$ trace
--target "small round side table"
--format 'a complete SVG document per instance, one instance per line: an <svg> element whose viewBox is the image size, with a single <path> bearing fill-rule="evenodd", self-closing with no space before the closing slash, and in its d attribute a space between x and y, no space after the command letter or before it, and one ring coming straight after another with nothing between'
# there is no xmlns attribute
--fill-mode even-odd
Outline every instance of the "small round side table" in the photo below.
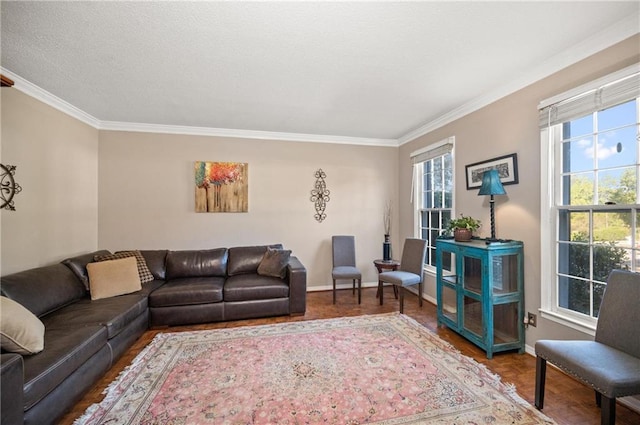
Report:
<svg viewBox="0 0 640 425"><path fill-rule="evenodd" d="M386 261L381 259L373 260L374 265L379 273L386 271L396 271L401 263L395 260L390 260ZM380 300L380 305L383 305L383 282L379 280L378 283L378 287L376 295ZM396 286L397 285L393 285L394 293L395 298L398 299L398 290Z"/></svg>

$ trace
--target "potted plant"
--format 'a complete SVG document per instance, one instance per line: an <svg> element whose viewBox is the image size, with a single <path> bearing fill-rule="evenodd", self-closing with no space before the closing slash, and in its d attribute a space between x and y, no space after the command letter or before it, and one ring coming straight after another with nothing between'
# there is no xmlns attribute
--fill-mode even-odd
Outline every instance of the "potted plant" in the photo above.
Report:
<svg viewBox="0 0 640 425"><path fill-rule="evenodd" d="M460 218L454 218L450 220L447 226L447 230L453 231L454 239L462 242L471 240L473 232L477 230L481 225L481 221L472 217L460 214Z"/></svg>

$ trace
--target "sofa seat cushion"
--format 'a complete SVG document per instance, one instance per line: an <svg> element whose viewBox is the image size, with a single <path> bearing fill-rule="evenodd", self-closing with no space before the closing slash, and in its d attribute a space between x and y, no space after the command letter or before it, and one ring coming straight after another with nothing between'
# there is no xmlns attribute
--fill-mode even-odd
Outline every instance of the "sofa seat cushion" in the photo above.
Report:
<svg viewBox="0 0 640 425"><path fill-rule="evenodd" d="M55 388L96 353L107 344L107 331L105 327L100 325L82 326L63 329L47 329L45 333L45 348L42 352L24 358L24 400L25 410L29 409Z"/></svg>
<svg viewBox="0 0 640 425"><path fill-rule="evenodd" d="M224 277L195 277L188 278L172 279L150 294L149 299L149 303L150 307L160 307L205 304L223 302L223 295Z"/></svg>
<svg viewBox="0 0 640 425"><path fill-rule="evenodd" d="M106 327L108 334L108 339L115 337L135 319L147 309L148 303L147 298L139 293L131 294L96 300L86 298L53 313L43 318L46 329L45 335L50 329L66 329L76 327L80 325L102 325ZM48 348L45 343L45 350Z"/></svg>
<svg viewBox="0 0 640 425"><path fill-rule="evenodd" d="M153 281L144 283L142 284L142 288L140 292L141 295L147 297L154 291L162 286L165 282L164 280L154 279Z"/></svg>
<svg viewBox="0 0 640 425"><path fill-rule="evenodd" d="M285 298L289 296L289 287L287 283L280 279L256 274L245 274L228 277L224 287L224 301L231 302L280 298Z"/></svg>

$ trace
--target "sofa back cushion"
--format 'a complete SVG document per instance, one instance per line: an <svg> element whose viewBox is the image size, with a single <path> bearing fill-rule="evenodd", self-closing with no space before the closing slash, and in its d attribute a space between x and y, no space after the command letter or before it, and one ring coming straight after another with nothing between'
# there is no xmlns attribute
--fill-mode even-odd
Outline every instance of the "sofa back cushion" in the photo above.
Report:
<svg viewBox="0 0 640 425"><path fill-rule="evenodd" d="M227 270L228 252L226 248L220 248L208 250L192 250L168 251L166 258L166 280L179 278L194 277L225 277Z"/></svg>
<svg viewBox="0 0 640 425"><path fill-rule="evenodd" d="M94 257L99 256L111 254L109 250L100 250L94 252L73 257L63 260L62 263L70 269L77 277L84 286L87 292L89 290L89 279L86 267L87 264L95 261Z"/></svg>
<svg viewBox="0 0 640 425"><path fill-rule="evenodd" d="M43 316L86 296L86 291L83 285L69 268L62 264L55 264L48 266L35 268L1 277L0 282L1 294L17 302L39 317Z"/></svg>
<svg viewBox="0 0 640 425"><path fill-rule="evenodd" d="M229 256L228 275L230 276L251 273L255 274L268 248L279 249L283 249L282 244L273 244L273 245L234 247L229 249Z"/></svg>
<svg viewBox="0 0 640 425"><path fill-rule="evenodd" d="M166 280L166 257L169 250L140 250L140 252L145 259L148 267L155 279L160 280Z"/></svg>

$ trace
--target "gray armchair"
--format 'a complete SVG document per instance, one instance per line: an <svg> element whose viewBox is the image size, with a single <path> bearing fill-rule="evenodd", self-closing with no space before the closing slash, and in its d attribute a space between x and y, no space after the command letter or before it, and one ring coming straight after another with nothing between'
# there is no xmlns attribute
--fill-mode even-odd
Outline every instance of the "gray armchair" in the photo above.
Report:
<svg viewBox="0 0 640 425"><path fill-rule="evenodd" d="M537 358L536 372L535 407L543 410L546 369L547 361L591 387L595 390L596 404L601 407L601 425L611 425L615 424L615 412L616 398L640 393L640 274L615 269L609 276L599 312L598 322L594 341L550 340L538 340L534 346Z"/></svg>
<svg viewBox="0 0 640 425"><path fill-rule="evenodd" d="M424 261L426 253L427 241L422 239L407 238L404 244L402 256L398 270L385 272L379 274L379 281L393 284L399 287L399 291L400 313L403 313L404 297L404 292L408 286L419 285L418 297L420 308L422 305L422 290Z"/></svg>
<svg viewBox="0 0 640 425"><path fill-rule="evenodd" d="M333 267L332 271L333 289L333 304L336 304L336 280L353 280L353 293L355 293L356 280L358 283L358 304L361 304L361 272L356 267L355 242L354 236L349 236L341 235L332 237L332 251Z"/></svg>

